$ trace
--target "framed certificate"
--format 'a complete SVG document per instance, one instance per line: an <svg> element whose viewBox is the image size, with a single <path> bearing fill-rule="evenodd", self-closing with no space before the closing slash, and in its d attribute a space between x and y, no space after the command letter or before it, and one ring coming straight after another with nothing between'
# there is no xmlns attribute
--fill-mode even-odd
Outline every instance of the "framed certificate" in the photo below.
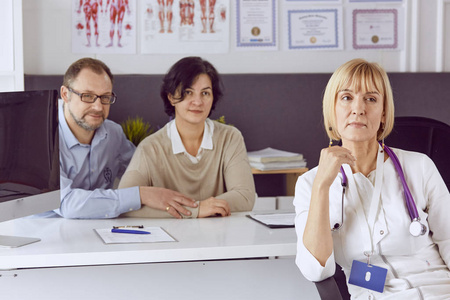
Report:
<svg viewBox="0 0 450 300"><path fill-rule="evenodd" d="M251 47L253 51L257 48L263 49L261 48L276 50L277 48L277 22L276 18L277 12L277 0L250 0L242 1L236 0L237 35L237 48Z"/></svg>
<svg viewBox="0 0 450 300"><path fill-rule="evenodd" d="M341 11L341 10L337 8L331 9L303 10L288 10L288 49L343 49L342 40Z"/></svg>
<svg viewBox="0 0 450 300"><path fill-rule="evenodd" d="M352 44L354 49L399 49L399 26L398 9L374 9L366 10L354 9L352 15Z"/></svg>

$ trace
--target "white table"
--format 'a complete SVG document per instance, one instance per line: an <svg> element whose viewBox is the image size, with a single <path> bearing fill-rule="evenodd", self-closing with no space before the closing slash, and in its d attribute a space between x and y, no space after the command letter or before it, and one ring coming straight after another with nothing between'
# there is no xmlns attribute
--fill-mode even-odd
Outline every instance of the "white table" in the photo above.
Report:
<svg viewBox="0 0 450 300"><path fill-rule="evenodd" d="M319 299L315 286L304 279L295 265L296 237L294 229L270 229L248 218L242 213L235 213L231 217L181 220L169 219L141 219L127 218L104 220L30 219L21 219L0 223L0 234L40 237L43 241L18 248L0 250L0 289L7 299L125 299L219 299ZM93 228L110 228L114 225L129 225L160 226L175 238L178 242L131 244L104 244Z"/></svg>

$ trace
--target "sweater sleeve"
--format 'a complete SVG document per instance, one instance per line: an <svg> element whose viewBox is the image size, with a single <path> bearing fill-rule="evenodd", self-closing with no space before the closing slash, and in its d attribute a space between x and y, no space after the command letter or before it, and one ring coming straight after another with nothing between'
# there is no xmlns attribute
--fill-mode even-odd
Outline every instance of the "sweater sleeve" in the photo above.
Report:
<svg viewBox="0 0 450 300"><path fill-rule="evenodd" d="M123 175L119 184L119 189L128 188L134 186L153 186L150 172L149 167L149 162L147 161L149 153L145 149L146 142L141 142L132 158L130 163L124 175ZM121 215L121 217L153 218L172 218L172 216L167 212L145 206L141 206L139 210L130 211Z"/></svg>
<svg viewBox="0 0 450 300"><path fill-rule="evenodd" d="M244 140L241 133L234 128L233 133L230 141L226 141L229 143L229 147L224 147L225 155L224 177L226 189L225 193L216 196L216 198L225 200L229 203L231 212L242 211L251 211L254 205L256 193L253 177L249 163Z"/></svg>

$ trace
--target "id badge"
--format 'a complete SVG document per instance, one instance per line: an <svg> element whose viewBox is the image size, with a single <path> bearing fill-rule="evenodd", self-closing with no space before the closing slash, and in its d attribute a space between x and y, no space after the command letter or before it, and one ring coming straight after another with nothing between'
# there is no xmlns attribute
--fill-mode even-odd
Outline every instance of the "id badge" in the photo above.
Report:
<svg viewBox="0 0 450 300"><path fill-rule="evenodd" d="M358 286L368 289L376 291L382 293L384 289L385 282L387 274L387 269L379 267L358 261L354 260L352 266L350 274L349 283Z"/></svg>

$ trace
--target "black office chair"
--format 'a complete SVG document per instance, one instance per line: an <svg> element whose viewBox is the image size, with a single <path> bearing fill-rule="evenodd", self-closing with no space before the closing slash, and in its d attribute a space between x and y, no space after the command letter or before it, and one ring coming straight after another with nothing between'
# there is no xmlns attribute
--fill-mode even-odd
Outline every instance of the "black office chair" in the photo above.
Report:
<svg viewBox="0 0 450 300"><path fill-rule="evenodd" d="M389 136L385 140L386 145L397 148L424 153L430 157L436 165L448 188L450 189L450 157L449 153L450 145L450 125L433 119L422 117L413 116L409 117L396 117L393 130Z"/></svg>
<svg viewBox="0 0 450 300"><path fill-rule="evenodd" d="M321 299L326 300L349 300L350 296L347 285L345 273L343 271L340 265L336 264L336 269L335 274L331 277L319 282L315 282L315 284Z"/></svg>
<svg viewBox="0 0 450 300"><path fill-rule="evenodd" d="M388 146L405 150L420 152L426 154L433 160L445 182L448 188L450 189L450 159L448 152L450 148L450 125L444 123L430 118L411 116L413 117L395 117L394 129L385 141ZM337 263L335 274L331 277L319 282L315 282L315 284L320 296L324 300L341 300L350 299L345 274Z"/></svg>

